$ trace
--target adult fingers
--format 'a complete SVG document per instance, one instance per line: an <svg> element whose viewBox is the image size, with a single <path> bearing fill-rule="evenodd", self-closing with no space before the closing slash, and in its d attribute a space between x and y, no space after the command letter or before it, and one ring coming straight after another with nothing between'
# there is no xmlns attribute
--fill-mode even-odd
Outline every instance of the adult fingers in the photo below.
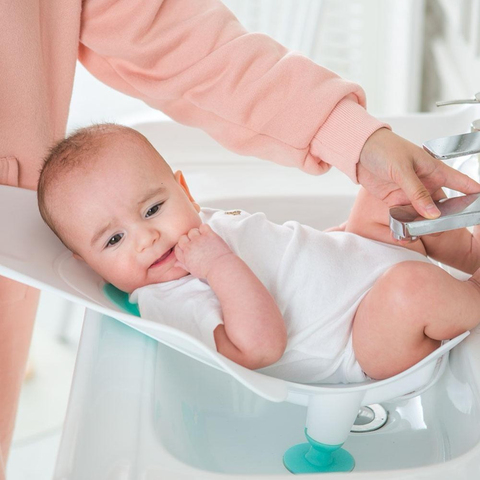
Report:
<svg viewBox="0 0 480 480"><path fill-rule="evenodd" d="M467 194L476 193L480 193L480 184L468 176L458 171L442 162L440 162L439 168L445 178L445 187Z"/></svg>
<svg viewBox="0 0 480 480"><path fill-rule="evenodd" d="M399 177L398 185L404 192L411 202L416 211L425 218L436 218L441 214L437 207L436 207L430 194L415 172L413 169L404 170Z"/></svg>

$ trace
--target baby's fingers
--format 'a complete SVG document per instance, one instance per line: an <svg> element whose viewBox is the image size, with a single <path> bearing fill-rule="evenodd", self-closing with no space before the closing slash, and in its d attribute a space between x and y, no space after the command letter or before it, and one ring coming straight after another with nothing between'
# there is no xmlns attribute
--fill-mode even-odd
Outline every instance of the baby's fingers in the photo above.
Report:
<svg viewBox="0 0 480 480"><path fill-rule="evenodd" d="M176 263L175 261L174 267L178 267L181 268L186 271L189 272L189 271L184 264L178 261Z"/></svg>
<svg viewBox="0 0 480 480"><path fill-rule="evenodd" d="M174 253L177 260L177 261L174 266L183 268L183 269L188 271L184 264L185 260L183 251L181 249L177 244L174 249Z"/></svg>
<svg viewBox="0 0 480 480"><path fill-rule="evenodd" d="M199 227L199 229L198 229L201 234L207 234L213 231L209 225L207 224L202 223Z"/></svg>
<svg viewBox="0 0 480 480"><path fill-rule="evenodd" d="M198 228L192 228L188 233L188 237L191 241L192 240L196 237L200 236L200 232Z"/></svg>
<svg viewBox="0 0 480 480"><path fill-rule="evenodd" d="M177 247L183 250L185 247L190 241L189 237L188 236L184 234L179 239L175 248L177 249Z"/></svg>
<svg viewBox="0 0 480 480"><path fill-rule="evenodd" d="M174 253L177 259L178 260L182 261L184 257L184 255L183 251L179 245L178 242L174 249Z"/></svg>

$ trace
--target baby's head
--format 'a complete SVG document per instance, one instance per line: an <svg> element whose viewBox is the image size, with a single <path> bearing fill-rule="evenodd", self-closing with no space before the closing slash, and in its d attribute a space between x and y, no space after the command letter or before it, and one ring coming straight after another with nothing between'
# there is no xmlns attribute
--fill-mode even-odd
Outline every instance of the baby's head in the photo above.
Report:
<svg viewBox="0 0 480 480"><path fill-rule="evenodd" d="M173 250L180 236L201 224L199 214L200 208L193 200L181 172L173 173L169 166L143 135L133 129L111 124L104 124L81 129L53 147L42 168L38 186L38 196L39 208L43 219L77 258L83 260L108 282L129 293L141 286L178 279L186 275L186 271L175 265L176 259Z"/></svg>

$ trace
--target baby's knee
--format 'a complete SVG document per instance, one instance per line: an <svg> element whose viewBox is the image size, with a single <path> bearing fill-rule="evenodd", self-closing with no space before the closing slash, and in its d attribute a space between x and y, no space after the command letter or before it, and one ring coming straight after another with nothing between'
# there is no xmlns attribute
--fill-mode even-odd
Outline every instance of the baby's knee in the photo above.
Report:
<svg viewBox="0 0 480 480"><path fill-rule="evenodd" d="M435 277L437 274L438 267L432 264L422 262L410 261L406 261L395 265L385 272L379 280L384 296L385 301L405 315L405 320L415 320L414 312L417 313L422 310L421 305L427 302L427 292L431 286L435 284Z"/></svg>

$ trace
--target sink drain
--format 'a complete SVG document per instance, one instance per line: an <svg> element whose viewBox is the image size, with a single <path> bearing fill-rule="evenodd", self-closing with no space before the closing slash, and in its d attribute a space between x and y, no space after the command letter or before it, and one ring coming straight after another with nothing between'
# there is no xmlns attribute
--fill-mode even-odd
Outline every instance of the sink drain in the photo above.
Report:
<svg viewBox="0 0 480 480"><path fill-rule="evenodd" d="M357 433L364 433L374 431L384 426L388 418L388 414L386 410L379 404L373 404L361 407L358 414L354 424L350 432Z"/></svg>

